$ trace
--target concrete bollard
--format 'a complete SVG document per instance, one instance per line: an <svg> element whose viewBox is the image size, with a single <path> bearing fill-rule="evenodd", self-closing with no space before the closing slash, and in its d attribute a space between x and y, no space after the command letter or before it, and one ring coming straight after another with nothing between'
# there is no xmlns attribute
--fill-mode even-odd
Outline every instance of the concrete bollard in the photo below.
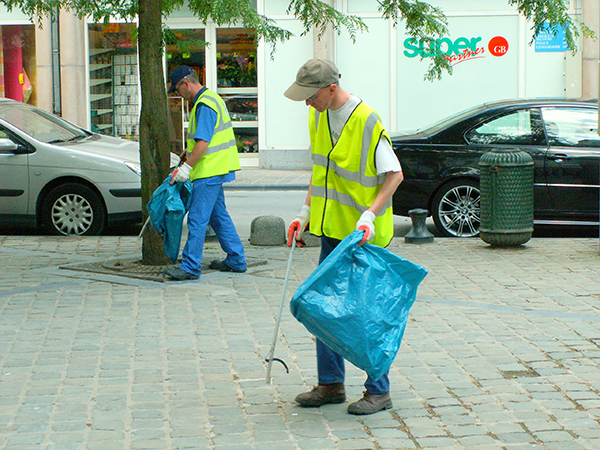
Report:
<svg viewBox="0 0 600 450"><path fill-rule="evenodd" d="M271 215L266 216L255 217L251 223L251 230L250 243L254 245L265 246L274 246L284 244L286 241L286 233L284 220L279 217Z"/></svg>
<svg viewBox="0 0 600 450"><path fill-rule="evenodd" d="M434 240L434 236L427 230L426 223L426 219L428 214L428 210L419 208L413 209L408 212L411 218L412 224L412 228L405 236L405 243L414 244L432 243Z"/></svg>
<svg viewBox="0 0 600 450"><path fill-rule="evenodd" d="M305 230L302 235L302 239L306 245L306 247L320 247L321 243L321 238L317 236L310 234L308 230Z"/></svg>

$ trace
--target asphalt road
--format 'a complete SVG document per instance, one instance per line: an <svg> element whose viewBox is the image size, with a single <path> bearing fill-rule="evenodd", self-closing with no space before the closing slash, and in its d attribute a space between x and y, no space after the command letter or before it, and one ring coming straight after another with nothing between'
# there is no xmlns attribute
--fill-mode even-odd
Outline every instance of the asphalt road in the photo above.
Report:
<svg viewBox="0 0 600 450"><path fill-rule="evenodd" d="M267 215L273 215L283 218L287 226L295 218L305 199L307 192L295 190L267 190L263 191L259 190L226 191L226 199L227 207L243 240L250 237L252 221L257 217ZM535 226L533 237L554 238L599 237L599 227L571 226L565 227L551 226ZM106 229L105 235L138 235L143 224L139 223L117 228ZM0 235L35 235L40 234L37 230L14 226L0 225ZM394 216L395 236L404 236L411 228L411 222L409 218ZM436 237L441 237L430 217L427 221L429 231Z"/></svg>

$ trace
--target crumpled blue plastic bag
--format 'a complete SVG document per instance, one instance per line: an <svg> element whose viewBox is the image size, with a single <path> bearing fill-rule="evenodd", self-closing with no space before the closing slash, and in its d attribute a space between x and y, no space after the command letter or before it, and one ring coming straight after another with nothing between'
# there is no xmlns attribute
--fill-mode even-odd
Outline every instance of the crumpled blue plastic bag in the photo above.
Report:
<svg viewBox="0 0 600 450"><path fill-rule="evenodd" d="M183 219L190 206L192 189L191 181L181 182L177 182L172 185L170 184L171 174L154 192L148 204L147 208L151 222L156 231L163 235L163 243L166 255L174 263L176 263L179 255L183 225Z"/></svg>
<svg viewBox="0 0 600 450"><path fill-rule="evenodd" d="M363 235L363 231L355 231L341 242L298 289L292 297L290 305L292 315L314 335L337 353L359 368L367 372L372 379L377 380L388 370L396 356L406 327L409 311L415 300L418 286L427 274L426 269L396 255L381 247L369 244L357 245Z"/></svg>

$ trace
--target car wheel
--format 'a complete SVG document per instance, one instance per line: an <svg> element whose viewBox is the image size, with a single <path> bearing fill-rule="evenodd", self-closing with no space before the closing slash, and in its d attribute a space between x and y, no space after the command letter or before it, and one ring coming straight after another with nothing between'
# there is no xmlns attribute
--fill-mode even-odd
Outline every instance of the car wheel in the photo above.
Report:
<svg viewBox="0 0 600 450"><path fill-rule="evenodd" d="M45 199L42 209L42 222L46 232L55 235L97 235L103 231L106 214L105 208L100 198L93 190L86 186L74 183L67 183L54 188Z"/></svg>
<svg viewBox="0 0 600 450"><path fill-rule="evenodd" d="M443 185L435 196L432 203L432 214L434 222L439 231L445 236L454 237L473 237L479 235L480 217L480 192L478 184L475 180L465 179L459 179Z"/></svg>

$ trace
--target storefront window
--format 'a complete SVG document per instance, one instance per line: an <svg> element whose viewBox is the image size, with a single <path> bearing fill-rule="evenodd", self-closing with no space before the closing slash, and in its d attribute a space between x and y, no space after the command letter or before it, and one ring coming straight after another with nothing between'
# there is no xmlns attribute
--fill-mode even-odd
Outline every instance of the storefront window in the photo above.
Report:
<svg viewBox="0 0 600 450"><path fill-rule="evenodd" d="M239 152L248 153L258 153L258 101L256 51L255 35L254 30L241 28L218 28L217 33L217 73L218 93L222 96L228 107L233 122Z"/></svg>
<svg viewBox="0 0 600 450"><path fill-rule="evenodd" d="M173 31L176 42L166 45L167 63L167 75L176 68L181 65L186 65L194 69L199 78L201 84L206 85L205 33L205 29L181 29Z"/></svg>
<svg viewBox="0 0 600 450"><path fill-rule="evenodd" d="M90 86L90 110L92 131L104 134L117 136L135 140L139 139L139 96L137 51L132 39L132 32L135 28L135 24L117 23L106 24L89 24Z"/></svg>
<svg viewBox="0 0 600 450"><path fill-rule="evenodd" d="M233 125L239 152L248 153L258 153L258 102L256 94L228 94L220 93L227 106Z"/></svg>
<svg viewBox="0 0 600 450"><path fill-rule="evenodd" d="M218 87L257 87L257 82L255 32L250 29L233 28L229 29L221 28L217 30L217 69Z"/></svg>
<svg viewBox="0 0 600 450"><path fill-rule="evenodd" d="M0 29L0 96L31 104L37 105L35 45L35 25L2 25Z"/></svg>
<svg viewBox="0 0 600 450"><path fill-rule="evenodd" d="M171 86L168 77L173 70L182 65L186 65L194 69L202 85L206 85L206 74L205 29L179 29L172 30L174 42L167 44L166 48L167 64L167 87ZM179 154L183 151L185 144L185 127L189 120L190 105L175 93L170 96L168 106L173 127L170 131L170 138L172 145L171 151Z"/></svg>
<svg viewBox="0 0 600 450"><path fill-rule="evenodd" d="M227 105L232 121L239 151L246 153L258 153L258 100L255 33L253 29L235 28L216 28L216 60L206 61L206 29L182 29L172 30L174 42L166 46L167 66L167 74L179 66L184 65L192 67L198 75L201 83L206 86L206 70L214 70L216 64L217 90ZM182 107L171 99L170 108L174 118ZM189 105L184 105L184 123L189 121ZM173 120L176 136L180 135L178 121Z"/></svg>

